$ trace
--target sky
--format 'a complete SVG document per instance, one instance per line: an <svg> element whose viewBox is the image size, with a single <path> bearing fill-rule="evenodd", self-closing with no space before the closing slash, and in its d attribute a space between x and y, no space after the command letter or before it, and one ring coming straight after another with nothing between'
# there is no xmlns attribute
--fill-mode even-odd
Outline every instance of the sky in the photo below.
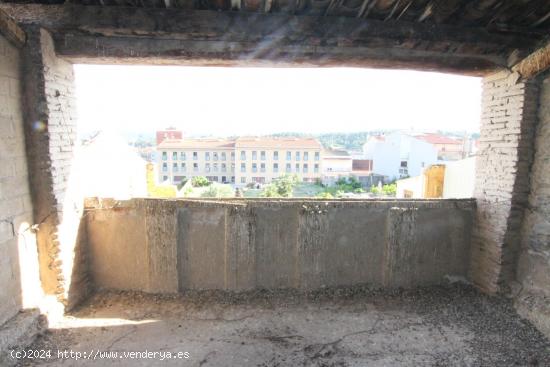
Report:
<svg viewBox="0 0 550 367"><path fill-rule="evenodd" d="M172 125L190 136L205 136L260 135L281 132L322 133L401 129L479 132L481 83L479 78L437 73L356 68L227 68L164 66L76 65L75 69L80 133L102 130L142 133L149 133Z"/></svg>

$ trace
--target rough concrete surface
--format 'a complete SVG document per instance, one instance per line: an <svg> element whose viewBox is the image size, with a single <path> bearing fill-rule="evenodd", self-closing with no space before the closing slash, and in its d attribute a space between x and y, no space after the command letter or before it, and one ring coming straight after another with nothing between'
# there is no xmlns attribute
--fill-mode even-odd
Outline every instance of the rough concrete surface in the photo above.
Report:
<svg viewBox="0 0 550 367"><path fill-rule="evenodd" d="M303 293L295 290L230 293L218 291L195 291L175 296L161 296L124 292L98 293L36 341L32 348L41 349L84 351L138 351L189 352L189 359L163 361L147 359L67 360L28 360L20 362L22 366L56 365L75 366L139 365L220 366L550 366L550 342L528 322L517 316L509 300L482 295L469 286L456 284L415 290L377 291L360 286L349 288L328 288L320 291Z"/></svg>
<svg viewBox="0 0 550 367"><path fill-rule="evenodd" d="M45 330L46 324L45 319L40 313L38 309L29 309L18 313L17 315L0 326L0 366L9 366L14 365L16 361L9 357L12 350L17 350L24 348L33 343L38 334Z"/></svg>
<svg viewBox="0 0 550 367"><path fill-rule="evenodd" d="M90 272L96 288L105 289L144 291L152 293L175 293L189 289L249 290L286 288L307 289L365 284L388 287L409 287L439 284L448 276L466 277L469 263L471 226L475 205L472 200L419 200L415 201L383 200L328 201L310 200L186 200L136 199L117 201L109 199L87 200L86 225L91 263Z"/></svg>

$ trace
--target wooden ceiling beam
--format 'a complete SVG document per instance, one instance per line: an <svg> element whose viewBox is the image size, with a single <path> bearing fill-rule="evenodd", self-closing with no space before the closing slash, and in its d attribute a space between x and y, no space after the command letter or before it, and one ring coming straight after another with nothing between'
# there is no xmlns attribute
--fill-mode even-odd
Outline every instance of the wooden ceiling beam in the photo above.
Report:
<svg viewBox="0 0 550 367"><path fill-rule="evenodd" d="M101 6L0 4L1 8L23 25L34 24L48 29L55 36L57 53L70 59L144 59L192 61L218 60L223 63L234 65L255 63L305 64L313 66L359 66L392 67L435 70L480 75L506 66L506 59L514 49L534 49L537 39L515 35L493 34L484 29L399 21L367 20L349 17L327 17L297 16L281 13L272 14L151 8L133 8Z"/></svg>

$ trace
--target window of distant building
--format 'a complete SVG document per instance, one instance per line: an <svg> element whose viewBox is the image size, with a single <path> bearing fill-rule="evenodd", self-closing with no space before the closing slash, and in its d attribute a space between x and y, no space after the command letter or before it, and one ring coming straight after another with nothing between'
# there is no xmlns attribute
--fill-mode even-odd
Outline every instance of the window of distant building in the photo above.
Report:
<svg viewBox="0 0 550 367"><path fill-rule="evenodd" d="M256 163L252 163L252 172L257 172L257 165Z"/></svg>
<svg viewBox="0 0 550 367"><path fill-rule="evenodd" d="M206 161L210 160L210 152L205 152L205 160L208 160Z"/></svg>
<svg viewBox="0 0 550 367"><path fill-rule="evenodd" d="M265 163L261 163L260 167L260 171L263 172L267 171L266 170L266 168Z"/></svg>
<svg viewBox="0 0 550 367"><path fill-rule="evenodd" d="M261 151L260 154L260 158L261 160L265 160L266 158L266 153L265 151Z"/></svg>
<svg viewBox="0 0 550 367"><path fill-rule="evenodd" d="M181 164L180 168L181 166L181 171L185 172L186 170L186 163L181 163Z"/></svg>
<svg viewBox="0 0 550 367"><path fill-rule="evenodd" d="M246 151L241 151L240 157L241 155L241 160L246 160Z"/></svg>
<svg viewBox="0 0 550 367"><path fill-rule="evenodd" d="M216 161L218 160L218 154L217 152L213 152L213 160Z"/></svg>
<svg viewBox="0 0 550 367"><path fill-rule="evenodd" d="M178 159L178 155L177 152L173 152L172 155L172 160L176 160Z"/></svg>
<svg viewBox="0 0 550 367"><path fill-rule="evenodd" d="M235 152L231 152L231 160L235 160Z"/></svg>
<svg viewBox="0 0 550 367"><path fill-rule="evenodd" d="M314 167L314 173L318 173L319 171L319 164L315 164Z"/></svg>
<svg viewBox="0 0 550 367"><path fill-rule="evenodd" d="M234 183L235 183L235 176L231 176L231 182Z"/></svg>
<svg viewBox="0 0 550 367"><path fill-rule="evenodd" d="M286 153L286 160L291 160L291 153L292 152L288 151Z"/></svg>
<svg viewBox="0 0 550 367"><path fill-rule="evenodd" d="M274 151L273 154L273 160L278 160L278 155L279 157L278 151Z"/></svg>
<svg viewBox="0 0 550 367"><path fill-rule="evenodd" d="M165 172L169 171L168 170L167 165L167 163L163 163L162 167L162 171Z"/></svg>
<svg viewBox="0 0 550 367"><path fill-rule="evenodd" d="M223 163L221 165L221 172L226 172L226 165L227 164Z"/></svg>
<svg viewBox="0 0 550 367"><path fill-rule="evenodd" d="M308 165L309 164L305 163L303 165L303 173L307 173L308 171Z"/></svg>
<svg viewBox="0 0 550 367"><path fill-rule="evenodd" d="M308 152L304 152L303 155L303 160L306 161L307 161L309 156Z"/></svg>
<svg viewBox="0 0 550 367"><path fill-rule="evenodd" d="M256 151L252 151L252 160L257 160L257 153Z"/></svg>
<svg viewBox="0 0 550 367"><path fill-rule="evenodd" d="M186 160L186 153L184 152L180 152L180 160Z"/></svg>
<svg viewBox="0 0 550 367"><path fill-rule="evenodd" d="M175 172L179 171L178 170L178 165L177 163L173 163L172 170Z"/></svg>
<svg viewBox="0 0 550 367"><path fill-rule="evenodd" d="M315 152L314 160L315 159L317 162L320 158L320 154L319 152Z"/></svg>
<svg viewBox="0 0 550 367"><path fill-rule="evenodd" d="M295 166L295 172L298 173L300 172L300 164L297 163Z"/></svg>
<svg viewBox="0 0 550 367"><path fill-rule="evenodd" d="M168 176L163 176L163 182L168 180Z"/></svg>
<svg viewBox="0 0 550 367"><path fill-rule="evenodd" d="M300 159L300 153L301 152L297 151L295 153L295 158L298 162Z"/></svg>
<svg viewBox="0 0 550 367"><path fill-rule="evenodd" d="M223 152L221 154L221 160L224 161L226 160L226 154L227 153Z"/></svg>
<svg viewBox="0 0 550 367"><path fill-rule="evenodd" d="M286 165L286 171L287 173L291 172L291 165L292 164L288 163Z"/></svg>
<svg viewBox="0 0 550 367"><path fill-rule="evenodd" d="M234 172L235 170L235 163L231 163L231 172Z"/></svg>
<svg viewBox="0 0 550 367"><path fill-rule="evenodd" d="M273 166L273 172L276 173L278 172L278 163L274 163Z"/></svg>
<svg viewBox="0 0 550 367"><path fill-rule="evenodd" d="M213 172L217 172L218 170L218 165L219 164L215 163L213 165Z"/></svg>
<svg viewBox="0 0 550 367"><path fill-rule="evenodd" d="M402 161L401 160L400 165L402 168L407 168L408 164L408 162L406 161Z"/></svg>
<svg viewBox="0 0 550 367"><path fill-rule="evenodd" d="M193 160L197 160L198 158L198 152L193 152Z"/></svg>
<svg viewBox="0 0 550 367"><path fill-rule="evenodd" d="M241 177L241 183L244 183L242 184L246 183L246 177Z"/></svg>
<svg viewBox="0 0 550 367"><path fill-rule="evenodd" d="M210 163L206 163L205 166L205 170L206 172L210 172Z"/></svg>
<svg viewBox="0 0 550 367"><path fill-rule="evenodd" d="M167 153L168 152L164 151L162 153L162 160L165 161L167 160Z"/></svg>
<svg viewBox="0 0 550 367"><path fill-rule="evenodd" d="M194 163L193 166L193 170L194 172L198 172L199 170L198 163Z"/></svg>
<svg viewBox="0 0 550 367"><path fill-rule="evenodd" d="M245 163L241 163L241 172L246 172L246 165Z"/></svg>

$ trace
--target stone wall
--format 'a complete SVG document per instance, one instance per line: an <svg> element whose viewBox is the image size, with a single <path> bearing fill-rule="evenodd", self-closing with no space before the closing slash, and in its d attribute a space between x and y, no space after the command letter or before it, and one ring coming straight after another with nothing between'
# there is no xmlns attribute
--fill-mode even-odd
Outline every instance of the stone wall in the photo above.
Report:
<svg viewBox="0 0 550 367"><path fill-rule="evenodd" d="M482 113L480 146L477 157L475 191L474 196L477 200L477 211L472 242L472 258L471 277L474 283L483 290L492 293L500 291L506 292L511 281L515 280L515 274L520 245L520 230L529 191L529 172L533 154L533 145L538 103L538 85L536 81L519 81L516 73L501 72L483 79Z"/></svg>
<svg viewBox="0 0 550 367"><path fill-rule="evenodd" d="M536 131L535 152L530 178L531 191L530 192L522 230L522 248L517 277L521 285L516 304L520 313L532 320L546 335L550 337L550 74L542 78L540 97L540 103L538 125Z"/></svg>
<svg viewBox="0 0 550 367"><path fill-rule="evenodd" d="M32 207L29 189L25 149L20 92L20 51L6 40L4 36L0 35L0 253L0 283L2 287L0 294L0 325L13 316L22 308L22 293L19 258L19 241L24 239L24 234L32 234L28 229L32 223Z"/></svg>
<svg viewBox="0 0 550 367"><path fill-rule="evenodd" d="M183 200L133 199L129 201L88 200L85 214L93 280L98 288L141 290L156 293L171 293L189 289L216 289L231 290L288 288L311 289L327 286L341 286L367 283L375 286L404 287L442 283L446 276L466 278L469 260L471 224L475 204L470 200L410 201L386 201L248 200L205 201Z"/></svg>
<svg viewBox="0 0 550 367"><path fill-rule="evenodd" d="M34 207L34 215L38 228L37 234L41 284L46 294L56 295L60 301L67 302L70 289L86 289L86 287L74 287L74 282L86 282L86 275L72 277L73 262L78 263L85 254L75 249L77 236L83 229L79 227L79 207L81 203L71 201L67 195L76 137L76 122L73 68L71 64L59 58L55 54L52 38L46 30L32 26L25 29L27 33L27 44L24 50L24 81L26 137L30 176L30 184ZM74 298L82 298L85 294Z"/></svg>

